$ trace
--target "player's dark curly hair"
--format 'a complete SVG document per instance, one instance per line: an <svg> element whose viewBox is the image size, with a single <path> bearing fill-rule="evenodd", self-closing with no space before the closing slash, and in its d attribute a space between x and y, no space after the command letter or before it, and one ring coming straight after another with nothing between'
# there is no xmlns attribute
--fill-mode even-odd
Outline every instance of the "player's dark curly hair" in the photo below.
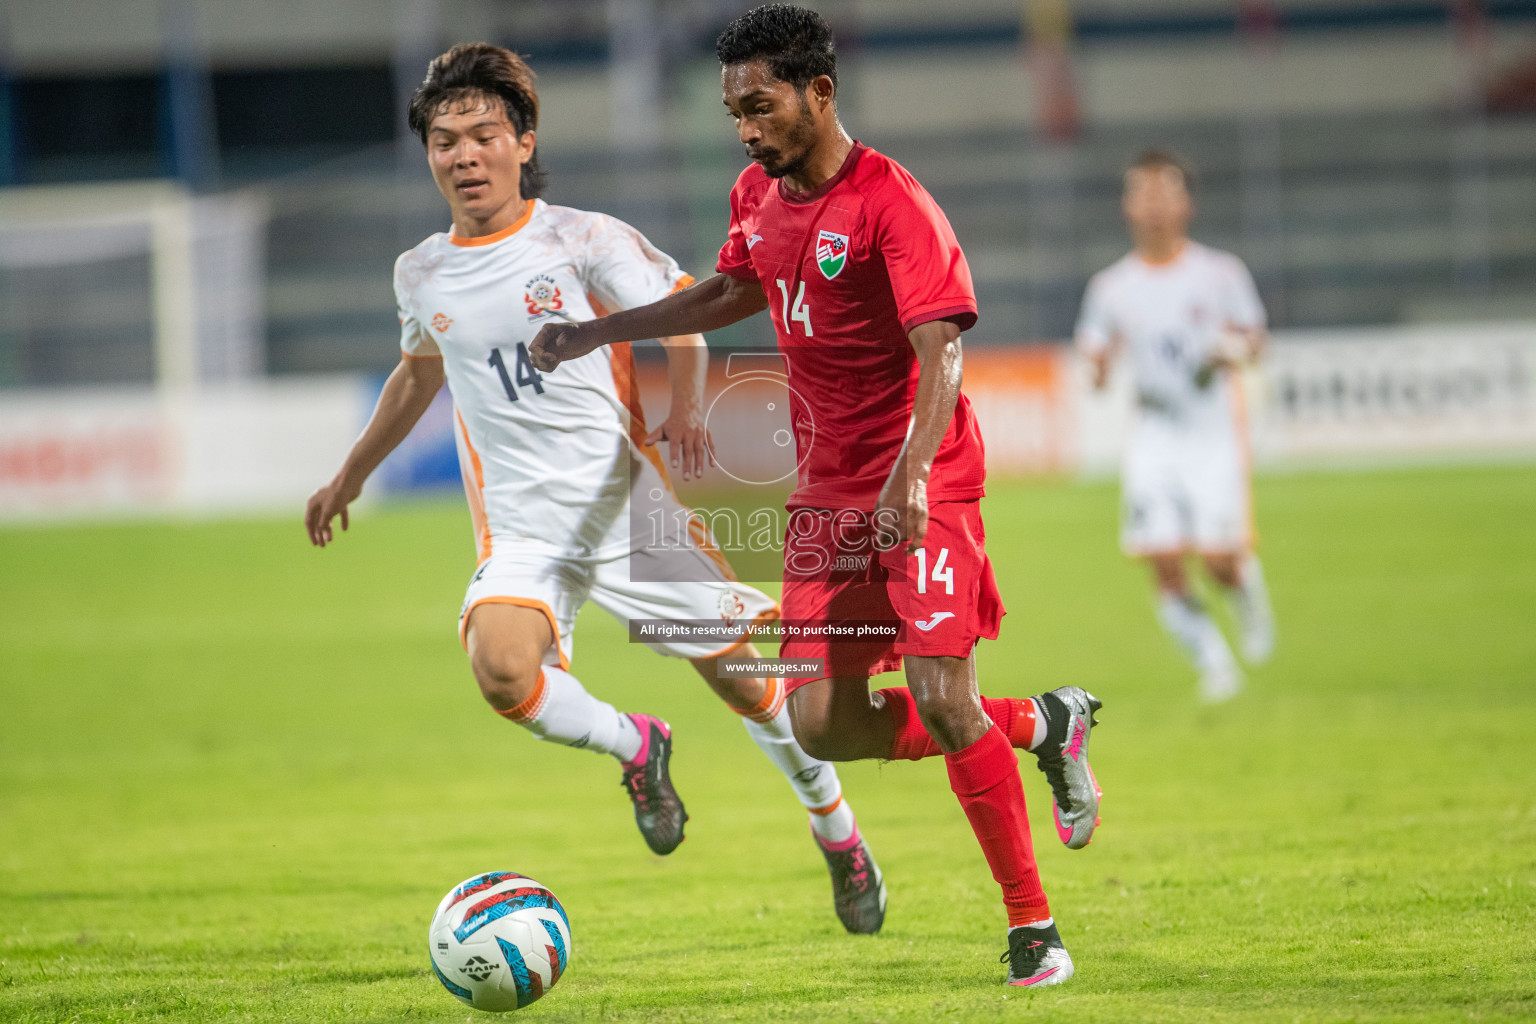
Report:
<svg viewBox="0 0 1536 1024"><path fill-rule="evenodd" d="M760 59L766 62L772 75L802 91L817 77L826 75L837 85L835 43L831 28L817 12L791 4L775 3L757 7L740 16L728 25L715 42L717 57L724 66Z"/></svg>
<svg viewBox="0 0 1536 1024"><path fill-rule="evenodd" d="M521 56L506 49L483 43L456 45L430 62L425 78L413 95L408 108L408 126L425 143L432 119L443 111L464 105L477 104L488 98L498 98L504 104L507 116L518 136L537 129L539 107L534 73ZM521 169L520 190L523 199L532 199L541 196L547 184L547 174L539 167L537 148Z"/></svg>

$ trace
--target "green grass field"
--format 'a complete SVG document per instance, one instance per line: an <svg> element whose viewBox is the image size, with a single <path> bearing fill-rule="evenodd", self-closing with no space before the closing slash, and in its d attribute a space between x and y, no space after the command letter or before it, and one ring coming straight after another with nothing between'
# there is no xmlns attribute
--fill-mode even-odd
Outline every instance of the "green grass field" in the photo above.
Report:
<svg viewBox="0 0 1536 1024"><path fill-rule="evenodd" d="M644 850L610 759L537 743L481 704L453 630L473 551L459 504L365 510L335 548L310 550L298 521L0 530L0 1021L457 1021L478 1017L443 993L427 967L425 925L442 892L474 871L507 866L551 884L570 911L576 950L561 985L521 1016L546 1020L917 1021L921 1020L1216 1021L1530 1020L1536 1013L1536 468L1525 466L1265 478L1257 484L1263 547L1281 626L1280 653L1234 705L1198 709L1190 672L1155 624L1144 574L1115 550L1115 492L1109 485L997 485L986 506L991 548L1010 610L1002 639L979 652L985 691L1019 696L1070 681L1106 699L1092 752L1106 795L1103 826L1088 851L1068 852L1054 838L1045 783L1027 761L1025 779L1045 882L1079 973L1069 985L1025 994L1003 988L1001 903L938 763L845 766L842 777L888 879L891 907L881 936L846 937L831 912L827 879L796 802L729 713L681 666L627 646L621 629L596 611L583 615L573 670L619 706L665 714L678 732L673 774L693 816L686 845L665 860Z"/></svg>

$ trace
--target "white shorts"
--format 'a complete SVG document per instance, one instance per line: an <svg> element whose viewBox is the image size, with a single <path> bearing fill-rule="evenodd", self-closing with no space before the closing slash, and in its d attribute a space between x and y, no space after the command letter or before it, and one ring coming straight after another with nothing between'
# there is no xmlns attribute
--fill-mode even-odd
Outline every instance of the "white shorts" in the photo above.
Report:
<svg viewBox="0 0 1536 1024"><path fill-rule="evenodd" d="M1141 423L1132 432L1123 464L1121 544L1126 553L1137 557L1188 552L1222 553L1247 551L1253 545L1251 490L1246 445L1230 431L1220 430L1202 435L1166 428L1156 423Z"/></svg>
<svg viewBox="0 0 1536 1024"><path fill-rule="evenodd" d="M501 603L537 609L546 615L558 642L545 653L544 664L570 667L575 617L588 599L628 626L630 619L722 621L741 628L735 641L706 643L656 640L644 644L665 656L688 659L722 655L744 642L755 625L775 620L779 614L778 604L765 594L733 579L728 566L706 551L696 548L683 551L673 550L659 556L643 550L607 559L580 559L516 550L497 551L477 568L468 588L459 621L460 640L467 645L468 616L480 604ZM667 574L687 576L683 581L635 582L657 579L663 567ZM656 558L665 558L665 564L646 564ZM678 565L680 559L695 560L693 565Z"/></svg>

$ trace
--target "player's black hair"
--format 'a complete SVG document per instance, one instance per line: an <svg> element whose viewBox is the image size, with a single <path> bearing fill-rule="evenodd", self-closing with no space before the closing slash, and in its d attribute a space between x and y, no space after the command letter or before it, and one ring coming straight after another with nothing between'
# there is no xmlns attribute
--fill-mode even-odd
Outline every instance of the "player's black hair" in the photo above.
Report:
<svg viewBox="0 0 1536 1024"><path fill-rule="evenodd" d="M1196 186L1196 176L1193 166L1184 158L1170 149L1154 147L1144 150L1138 154L1128 167L1127 171L1134 170L1172 168L1180 173L1187 191L1192 195Z"/></svg>
<svg viewBox="0 0 1536 1024"><path fill-rule="evenodd" d="M534 73L522 57L512 51L484 43L456 45L430 62L425 79L415 91L408 106L408 126L425 143L432 119L447 109L463 104L474 104L488 98L500 99L504 105L508 119L519 137L526 132L536 130L538 121L538 99ZM539 167L537 148L522 168L520 182L521 198L530 199L541 197L547 183L547 173Z"/></svg>
<svg viewBox="0 0 1536 1024"><path fill-rule="evenodd" d="M730 23L716 40L716 54L722 65L738 64L760 59L766 62L772 75L802 91L817 77L827 75L836 88L837 80L835 42L831 28L817 12L790 4L774 3L760 6L748 11Z"/></svg>

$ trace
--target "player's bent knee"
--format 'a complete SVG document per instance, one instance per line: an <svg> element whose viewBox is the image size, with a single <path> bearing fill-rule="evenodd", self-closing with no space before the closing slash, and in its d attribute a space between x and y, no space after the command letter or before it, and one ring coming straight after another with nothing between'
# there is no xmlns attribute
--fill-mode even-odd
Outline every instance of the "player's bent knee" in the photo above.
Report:
<svg viewBox="0 0 1536 1024"><path fill-rule="evenodd" d="M542 610L504 603L487 603L473 609L466 627L466 644L475 677L485 700L499 710L510 710L528 698L537 686L545 653L551 649L555 639L552 629Z"/></svg>
<svg viewBox="0 0 1536 1024"><path fill-rule="evenodd" d="M1175 555L1168 556L1158 555L1149 559L1158 587L1163 590L1182 594L1187 588L1187 580L1182 557Z"/></svg>
<svg viewBox="0 0 1536 1024"><path fill-rule="evenodd" d="M717 697L737 712L747 712L759 708L768 693L769 686L765 679L758 677L723 676L720 671L721 655L689 659L691 664ZM730 652L734 657L757 658L759 653L751 643Z"/></svg>
<svg viewBox="0 0 1536 1024"><path fill-rule="evenodd" d="M888 742L877 754L861 749L860 733L866 730L870 705L866 682L863 678L853 681L843 680L844 685L856 681L857 686L843 689L844 698L839 700L838 680L820 680L799 688L789 695L788 704L792 728L797 742L806 754L823 761L850 761L883 754ZM858 692L857 707L846 698L855 688Z"/></svg>
<svg viewBox="0 0 1536 1024"><path fill-rule="evenodd" d="M803 735L797 731L796 736L796 741L804 752L811 757L825 761L833 761L840 760L840 749L835 740L824 732L819 731L809 732Z"/></svg>
<svg viewBox="0 0 1536 1024"><path fill-rule="evenodd" d="M959 750L967 744L963 741L967 731L967 721L952 709L946 709L925 714L919 709L919 718L924 728L942 750Z"/></svg>
<svg viewBox="0 0 1536 1024"><path fill-rule="evenodd" d="M724 677L711 680L709 684L714 693L725 703L735 710L745 712L758 707L762 704L767 693L767 683L762 678L742 678Z"/></svg>
<svg viewBox="0 0 1536 1024"><path fill-rule="evenodd" d="M977 726L985 717L978 702L968 693L946 692L941 694L914 693L914 700L919 718L924 728L943 750L957 750L969 745Z"/></svg>
<svg viewBox="0 0 1536 1024"><path fill-rule="evenodd" d="M538 659L512 649L483 648L476 651L471 660L472 669L483 697L491 706L499 710L506 710L516 707L531 695L536 686L542 667Z"/></svg>
<svg viewBox="0 0 1536 1024"><path fill-rule="evenodd" d="M819 760L830 761L844 760L842 748L829 721L824 719L812 720L792 716L792 726L797 744L808 755Z"/></svg>
<svg viewBox="0 0 1536 1024"><path fill-rule="evenodd" d="M1230 588L1240 585L1238 562L1238 557L1234 554L1223 553L1206 555L1205 560L1206 568L1213 578L1221 585Z"/></svg>

